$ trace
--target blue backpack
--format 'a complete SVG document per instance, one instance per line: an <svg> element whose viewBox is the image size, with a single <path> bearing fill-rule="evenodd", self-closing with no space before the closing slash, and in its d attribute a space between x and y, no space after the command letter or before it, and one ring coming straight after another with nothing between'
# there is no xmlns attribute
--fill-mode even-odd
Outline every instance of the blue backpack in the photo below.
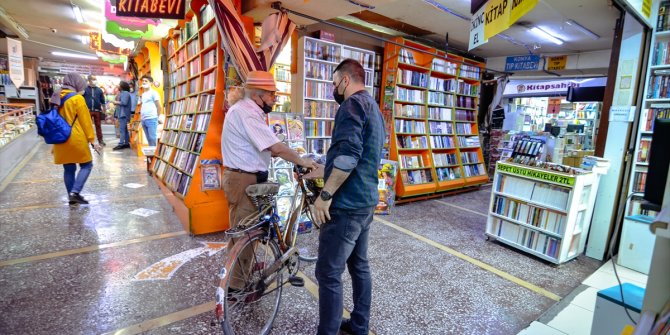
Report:
<svg viewBox="0 0 670 335"><path fill-rule="evenodd" d="M68 124L66 120L60 115L59 111L68 99L76 94L74 92L66 95L61 101L60 106L53 106L48 112L40 114L36 118L37 131L39 136L42 136L47 144L58 144L65 143L70 137L73 125L77 118L76 114L72 124Z"/></svg>

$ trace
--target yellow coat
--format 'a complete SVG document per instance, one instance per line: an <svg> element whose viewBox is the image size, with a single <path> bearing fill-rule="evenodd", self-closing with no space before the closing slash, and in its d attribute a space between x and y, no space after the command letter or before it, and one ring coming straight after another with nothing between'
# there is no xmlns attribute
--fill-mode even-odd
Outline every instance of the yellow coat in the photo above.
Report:
<svg viewBox="0 0 670 335"><path fill-rule="evenodd" d="M60 113L69 124L72 124L76 114L77 118L73 125L71 135L65 143L53 145L54 164L83 163L92 161L92 157L89 143L94 143L95 137L91 117L85 101L82 95L77 94L68 99L60 110ZM73 91L64 89L61 93L61 98Z"/></svg>

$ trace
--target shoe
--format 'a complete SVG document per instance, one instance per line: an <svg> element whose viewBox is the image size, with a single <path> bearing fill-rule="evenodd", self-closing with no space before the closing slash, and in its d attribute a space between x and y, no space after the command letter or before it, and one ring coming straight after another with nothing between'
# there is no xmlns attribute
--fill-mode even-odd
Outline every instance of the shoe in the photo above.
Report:
<svg viewBox="0 0 670 335"><path fill-rule="evenodd" d="M78 193L71 192L69 195L69 203L72 204L77 204L75 203L82 204L89 204L89 202L85 199Z"/></svg>
<svg viewBox="0 0 670 335"><path fill-rule="evenodd" d="M130 147L129 144L120 144L118 145L112 149L115 151L125 149Z"/></svg>
<svg viewBox="0 0 670 335"><path fill-rule="evenodd" d="M343 318L341 321L340 327L339 328L341 332L341 334L353 335L354 333L351 325L351 321L352 320Z"/></svg>

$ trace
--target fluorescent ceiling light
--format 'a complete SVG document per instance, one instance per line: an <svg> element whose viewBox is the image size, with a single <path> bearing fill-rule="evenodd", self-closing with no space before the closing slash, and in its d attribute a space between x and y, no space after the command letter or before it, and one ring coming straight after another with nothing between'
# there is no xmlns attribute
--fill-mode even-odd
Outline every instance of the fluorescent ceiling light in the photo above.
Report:
<svg viewBox="0 0 670 335"><path fill-rule="evenodd" d="M76 19L78 23L83 23L84 21L82 13L80 7L74 4L72 4L71 3L75 18Z"/></svg>
<svg viewBox="0 0 670 335"><path fill-rule="evenodd" d="M566 24L571 26L575 28L583 33L588 36L595 40L599 40L600 36L583 26L575 21L571 19L565 21Z"/></svg>
<svg viewBox="0 0 670 335"><path fill-rule="evenodd" d="M564 42L560 39L537 27L533 27L529 30L533 33L553 43L558 45L562 45Z"/></svg>
<svg viewBox="0 0 670 335"><path fill-rule="evenodd" d="M50 53L55 56L56 56L85 59L95 60L99 59L97 57L89 54L82 54L70 53L64 52L54 51Z"/></svg>

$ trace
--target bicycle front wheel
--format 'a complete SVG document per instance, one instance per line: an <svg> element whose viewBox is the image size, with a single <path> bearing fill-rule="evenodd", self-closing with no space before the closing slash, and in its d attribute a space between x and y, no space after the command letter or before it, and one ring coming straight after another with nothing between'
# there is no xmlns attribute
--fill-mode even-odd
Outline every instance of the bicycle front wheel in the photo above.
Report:
<svg viewBox="0 0 670 335"><path fill-rule="evenodd" d="M280 304L282 289L282 276L280 271L271 275L272 279L268 285L264 282L262 272L269 267L281 256L280 250L275 240L267 238L267 233L260 229L246 237L237 240L227 260L225 269L221 275L222 279L217 296L217 303L222 306L223 318L221 325L225 335L254 334L269 334Z"/></svg>
<svg viewBox="0 0 670 335"><path fill-rule="evenodd" d="M296 243L299 251L299 260L307 262L316 262L318 254L319 237L320 227L315 223L313 215L309 206L306 204L302 211L302 217L309 220L306 222L302 222L299 224Z"/></svg>

